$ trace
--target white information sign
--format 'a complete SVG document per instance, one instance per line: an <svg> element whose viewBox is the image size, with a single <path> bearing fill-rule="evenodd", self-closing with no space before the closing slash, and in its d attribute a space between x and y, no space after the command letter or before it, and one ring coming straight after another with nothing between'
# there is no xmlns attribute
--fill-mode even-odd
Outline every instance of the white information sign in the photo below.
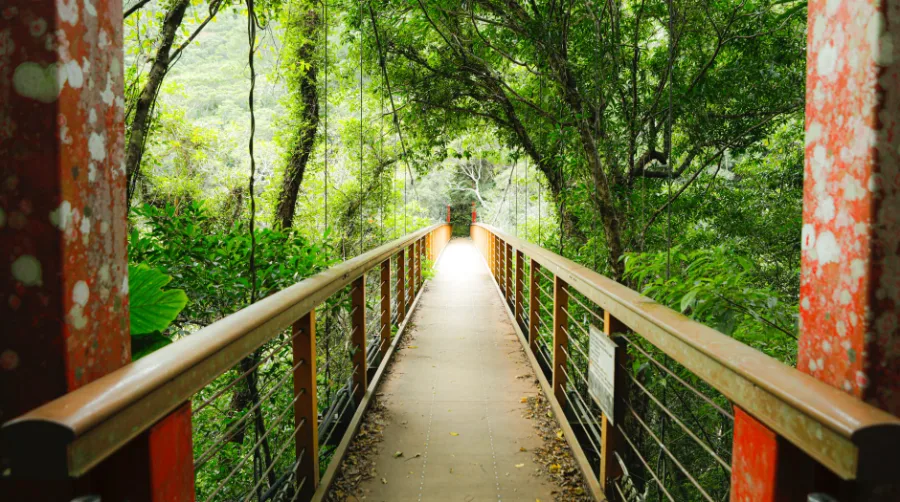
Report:
<svg viewBox="0 0 900 502"><path fill-rule="evenodd" d="M616 358L616 352L618 348L616 342L595 326L590 324L590 340L588 373L589 393L612 424L614 424L614 405Z"/></svg>

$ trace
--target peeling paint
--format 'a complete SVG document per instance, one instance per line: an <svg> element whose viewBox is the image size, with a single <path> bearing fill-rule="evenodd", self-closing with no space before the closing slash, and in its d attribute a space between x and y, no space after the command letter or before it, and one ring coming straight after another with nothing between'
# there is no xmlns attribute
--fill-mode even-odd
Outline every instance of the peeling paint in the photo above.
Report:
<svg viewBox="0 0 900 502"><path fill-rule="evenodd" d="M0 409L0 416L13 416L57 396L61 389L74 390L130 361L127 293L121 289L127 275L125 184L119 172L124 157L123 110L112 105L122 94L122 3L107 0L5 0L0 8L0 158L12 159L0 173L0 258L8 274L0 274L0 316L9 328L0 335L0 353L8 349L18 357L8 381L12 386L3 405L17 407Z"/></svg>
<svg viewBox="0 0 900 502"><path fill-rule="evenodd" d="M42 269L40 261L32 255L23 255L16 259L11 266L11 273L13 278L26 286L42 286Z"/></svg>
<svg viewBox="0 0 900 502"><path fill-rule="evenodd" d="M864 399L896 415L900 414L900 329L897 321L900 310L900 103L900 62L896 40L900 35L900 2L813 0L808 3L809 16L806 121L807 127L801 285L801 331L798 367L821 380Z"/></svg>
<svg viewBox="0 0 900 502"><path fill-rule="evenodd" d="M63 66L55 63L45 66L32 62L24 62L17 67L13 75L14 88L19 95L45 103L51 103L57 100L62 89L67 79L67 71Z"/></svg>

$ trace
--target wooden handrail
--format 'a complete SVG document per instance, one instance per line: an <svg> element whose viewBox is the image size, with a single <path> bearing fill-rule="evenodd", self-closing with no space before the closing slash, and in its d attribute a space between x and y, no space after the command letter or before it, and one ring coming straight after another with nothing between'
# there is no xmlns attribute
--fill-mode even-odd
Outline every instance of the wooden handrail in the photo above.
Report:
<svg viewBox="0 0 900 502"><path fill-rule="evenodd" d="M1 430L5 454L12 466L13 474L35 472L42 478L60 478L81 476L183 403L214 379L237 364L245 357L291 325L336 292L416 241L446 224L440 223L412 233L328 269L261 300L137 361L4 424Z"/></svg>
<svg viewBox="0 0 900 502"><path fill-rule="evenodd" d="M714 329L693 320L613 280L552 252L486 224L474 223L478 227L520 251L620 321L627 327L712 386L739 407L844 479L877 482L893 479L900 467L900 419L776 360Z"/></svg>

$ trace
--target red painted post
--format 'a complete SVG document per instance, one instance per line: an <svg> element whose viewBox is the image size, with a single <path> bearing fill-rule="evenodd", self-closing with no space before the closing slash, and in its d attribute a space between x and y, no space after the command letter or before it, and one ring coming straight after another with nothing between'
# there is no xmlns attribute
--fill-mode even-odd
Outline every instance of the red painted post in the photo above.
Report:
<svg viewBox="0 0 900 502"><path fill-rule="evenodd" d="M552 356L553 354L552 385L554 394L561 407L565 408L567 396L566 386L567 382L567 372L568 330L568 295L567 284L559 276L555 274L553 292L553 331L552 335L553 343Z"/></svg>
<svg viewBox="0 0 900 502"><path fill-rule="evenodd" d="M529 289L529 313L528 334L529 348L533 354L537 354L537 346L539 334L539 285L540 264L532 258L530 262Z"/></svg>
<svg viewBox="0 0 900 502"><path fill-rule="evenodd" d="M798 352L798 369L896 415L900 414L900 324L900 157L897 147L900 113L900 44L900 25L896 20L900 2L810 0L808 4L809 25L806 106L806 147L800 304L801 325ZM847 486L821 475L778 477L783 470L812 472L813 461L792 454L776 436L748 415L736 409L732 500L789 500L797 484L841 495L840 500L900 500L899 487Z"/></svg>
<svg viewBox="0 0 900 502"><path fill-rule="evenodd" d="M295 457L302 460L296 466L295 483L299 488L300 494L299 500L310 500L319 484L320 477L318 432L319 434L317 388L316 319L315 308L293 324L292 354L295 365L293 377L295 436Z"/></svg>
<svg viewBox="0 0 900 502"><path fill-rule="evenodd" d="M518 323L520 327L524 327L524 320L523 318L524 312L523 308L524 294L523 288L524 284L524 255L521 250L516 250L516 257L515 284L514 316L516 323Z"/></svg>
<svg viewBox="0 0 900 502"><path fill-rule="evenodd" d="M621 425L624 421L625 398L620 398L619 403L615 407L614 423L621 424L617 427L612 424L608 415L604 412L601 418L600 470L598 478L608 499L615 501L618 494L614 486L615 481L621 477L623 473L621 467L616 457L624 442L622 438ZM604 311L604 334L609 337L628 332L627 327L609 312ZM621 396L628 396L627 380L620 370L615 373L615 393ZM627 351L622 347L616 355L616 364L620 367L627 367Z"/></svg>
<svg viewBox="0 0 900 502"><path fill-rule="evenodd" d="M364 274L352 283L351 298L352 308L350 346L352 350L352 376L351 380L353 385L352 391L357 405L361 403L368 386L367 371L366 320L367 315L366 300L366 275Z"/></svg>
<svg viewBox="0 0 900 502"><path fill-rule="evenodd" d="M472 208L471 212L472 216L472 222L473 224L476 223L477 219L477 214L476 209L475 202L472 202Z"/></svg>
<svg viewBox="0 0 900 502"><path fill-rule="evenodd" d="M391 287L390 283L391 277L391 260L387 259L381 265L380 271L381 289L381 311L380 334L380 350L382 357L386 354L391 342Z"/></svg>
<svg viewBox="0 0 900 502"><path fill-rule="evenodd" d="M900 331L900 155L897 149L900 126L900 51L900 25L896 18L900 1L873 2L861 1L833 3L819 0L809 3L809 58L806 116L807 125L801 291L801 330L798 367L819 379L856 396L895 415L900 415Z"/></svg>
<svg viewBox="0 0 900 502"><path fill-rule="evenodd" d="M448 203L447 208L447 213L446 222L449 224L451 221L451 207Z"/></svg>
<svg viewBox="0 0 900 502"><path fill-rule="evenodd" d="M0 362L4 371L0 386L0 421L7 420L88 383L130 362L127 277L125 179L121 169L123 158L123 109L112 97L122 95L122 2L97 1L92 16L78 3L49 1L7 0L0 9L0 139L0 158L3 162L0 184L0 248L4 271L0 285L0 316L5 321L0 342ZM102 95L105 87L112 96L108 100Z"/></svg>
<svg viewBox="0 0 900 502"><path fill-rule="evenodd" d="M405 249L401 249L397 255L396 289L397 299L397 307L398 315L397 320L398 326L405 319L406 313L406 274Z"/></svg>
<svg viewBox="0 0 900 502"><path fill-rule="evenodd" d="M0 248L3 271L0 287L0 317L4 322L0 342L0 422L4 422L120 368L131 361L127 276L125 176L123 170L124 120L122 26L122 1L77 2L46 0L5 0L0 11ZM26 485L9 480L1 490L10 500L45 500L94 493L111 500L193 500L193 459L190 444L190 406L185 404L83 478L71 483Z"/></svg>
<svg viewBox="0 0 900 502"><path fill-rule="evenodd" d="M504 261L505 265L504 273L505 279L505 292L507 303L514 301L513 276L513 259L512 246L508 243L504 245L505 255Z"/></svg>

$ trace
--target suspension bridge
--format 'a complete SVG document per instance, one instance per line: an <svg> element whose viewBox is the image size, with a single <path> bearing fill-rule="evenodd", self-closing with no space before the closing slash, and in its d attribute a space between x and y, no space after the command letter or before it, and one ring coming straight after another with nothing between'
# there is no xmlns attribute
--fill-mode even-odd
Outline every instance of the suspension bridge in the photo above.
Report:
<svg viewBox="0 0 900 502"><path fill-rule="evenodd" d="M117 500L136 485L114 476L129 459L147 456L150 464L128 465L149 472L141 488L155 500L343 500L331 489L345 468L359 461L352 449L371 403L378 398L383 419L369 472L360 477L356 492L372 500L552 500L559 489L550 478L533 475L542 465L532 453L542 442L527 416L527 398L544 394L579 472L579 492L596 499L639 500L651 490L667 500L756 500L755 486L743 484L761 441L770 433L795 460L791 468L818 470L849 486L880 489L896 480L899 419L694 321L576 263L489 226L473 222L469 239L452 239L449 224L435 224L349 260L260 301L185 338L3 424L5 480L82 480L106 500ZM228 415L231 392L254 374L267 375L245 412ZM345 361L322 347L330 336L350 348ZM660 478L651 464L665 458L679 469ZM346 381L338 393L322 393L318 385ZM667 420L670 431L662 436L649 417ZM669 387L651 386L651 372L667 379ZM795 480L803 501L815 488ZM237 459L225 452L249 442Z"/></svg>
<svg viewBox="0 0 900 502"><path fill-rule="evenodd" d="M445 222L418 229L268 296L135 362L130 345L123 75L122 2L12 0L0 10L0 246L5 272L0 287L0 499L15 501L87 501L533 500L580 498L626 501L844 502L900 500L900 374L897 363L900 334L900 160L895 137L900 114L898 1L809 1L805 168L798 366L787 365L566 258L476 219L459 239ZM577 490L561 492L559 466L538 455L549 434L534 427L533 400L545 402L550 440L568 451ZM359 473L361 445L373 435L367 470ZM350 477L354 493L338 492ZM390 90L391 114L402 139ZM380 33L370 6L374 37Z"/></svg>

